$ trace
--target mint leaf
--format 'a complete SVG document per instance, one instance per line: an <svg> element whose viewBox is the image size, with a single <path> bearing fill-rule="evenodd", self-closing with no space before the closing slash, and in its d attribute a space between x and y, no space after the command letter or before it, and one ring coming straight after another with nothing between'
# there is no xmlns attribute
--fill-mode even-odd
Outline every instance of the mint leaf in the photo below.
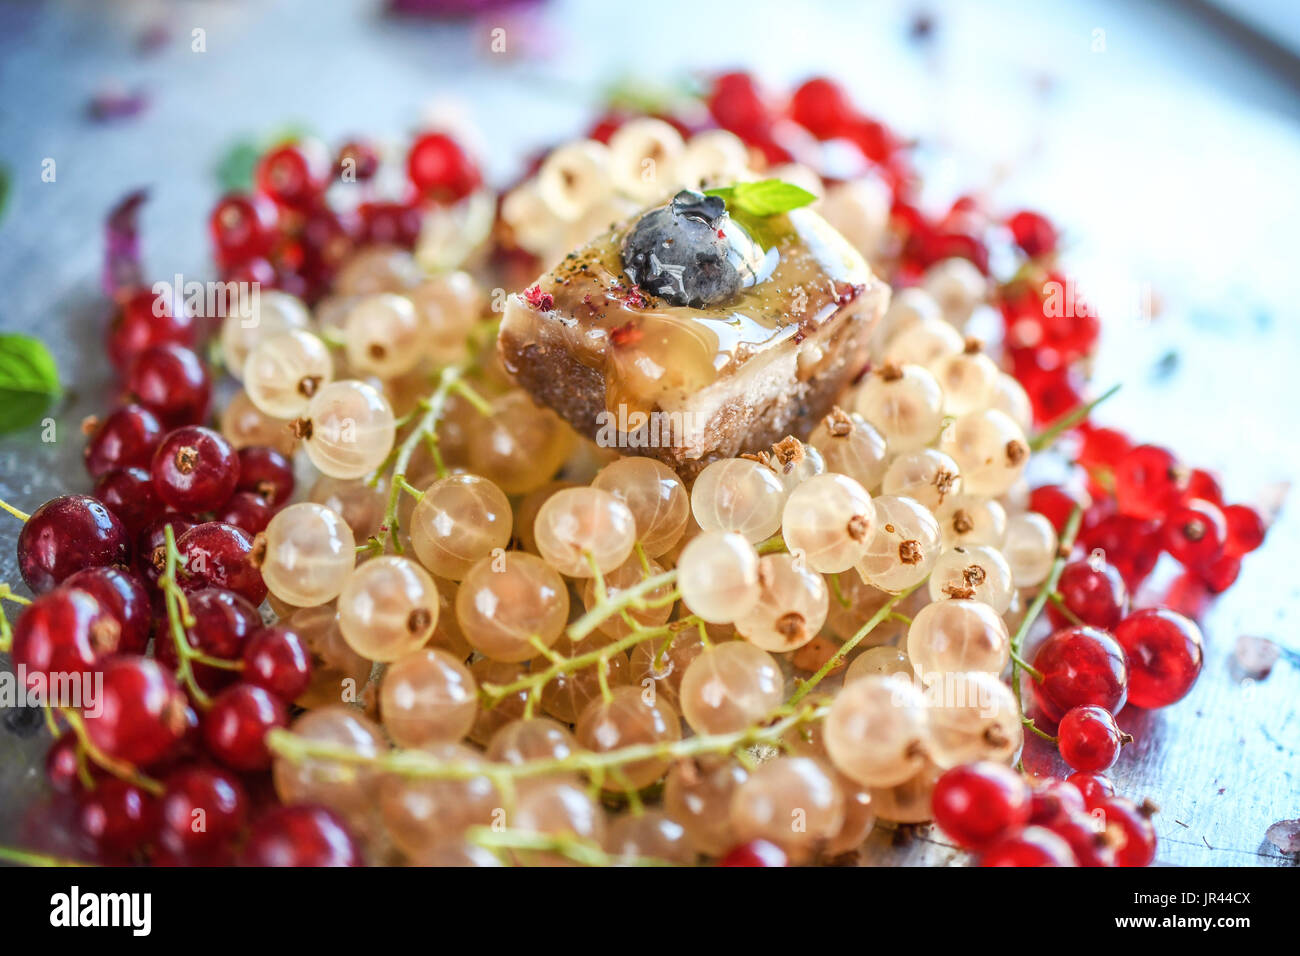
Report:
<svg viewBox="0 0 1300 956"><path fill-rule="evenodd" d="M719 196L727 203L729 210L753 217L765 218L787 212L816 202L816 196L797 185L776 179L769 179L755 182L739 182L729 186L706 190L706 195Z"/></svg>
<svg viewBox="0 0 1300 956"><path fill-rule="evenodd" d="M12 432L29 426L40 420L50 405L61 393L57 369L53 358L46 347L40 340L21 334L0 334L0 432Z"/></svg>

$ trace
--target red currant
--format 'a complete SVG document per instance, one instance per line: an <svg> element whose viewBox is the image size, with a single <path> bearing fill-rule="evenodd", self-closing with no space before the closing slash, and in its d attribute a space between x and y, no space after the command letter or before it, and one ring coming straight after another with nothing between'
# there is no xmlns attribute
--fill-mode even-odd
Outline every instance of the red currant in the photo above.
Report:
<svg viewBox="0 0 1300 956"><path fill-rule="evenodd" d="M77 676L97 672L108 657L116 651L120 638L120 627L92 595L79 589L58 588L36 598L19 616L13 627L11 657L15 669L25 668L27 688L47 685L53 675Z"/></svg>
<svg viewBox="0 0 1300 956"><path fill-rule="evenodd" d="M1200 630L1194 622L1181 614L1164 608L1149 608L1134 612L1121 622L1115 630L1115 637L1124 650L1129 666L1129 700L1138 707L1148 708L1163 707L1178 701L1188 693L1198 677L1204 662L1203 642Z"/></svg>
<svg viewBox="0 0 1300 956"><path fill-rule="evenodd" d="M1135 592L1157 564L1162 545L1159 524L1120 514L1112 514L1083 529L1078 540L1084 549L1090 552L1100 552L1104 560L1117 569L1130 592Z"/></svg>
<svg viewBox="0 0 1300 956"><path fill-rule="evenodd" d="M1033 788L1031 796L1031 808L1029 822L1046 826L1064 814L1072 812L1083 812L1085 808L1084 798L1076 786L1066 781L1050 778L1041 782Z"/></svg>
<svg viewBox="0 0 1300 956"><path fill-rule="evenodd" d="M1089 470L1103 470L1113 472L1122 460L1133 447L1128 437L1118 430L1096 426L1086 423L1078 428L1082 440L1077 455L1078 463Z"/></svg>
<svg viewBox="0 0 1300 956"><path fill-rule="evenodd" d="M732 72L717 76L708 99L708 109L721 127L743 135L768 128L771 118L761 93L755 81L747 72Z"/></svg>
<svg viewBox="0 0 1300 956"><path fill-rule="evenodd" d="M240 461L229 441L217 431L201 426L188 426L175 429L166 436L156 451L152 463L152 476L159 495L168 506L183 512L194 513L216 510L229 499L240 477Z"/></svg>
<svg viewBox="0 0 1300 956"><path fill-rule="evenodd" d="M211 387L208 373L198 356L188 348L173 343L151 347L139 354L131 366L127 379L127 390L134 400L156 414L165 427L173 428L202 422L207 416Z"/></svg>
<svg viewBox="0 0 1300 956"><path fill-rule="evenodd" d="M281 625L261 629L250 638L243 652L244 668L242 675L245 681L270 691L287 702L291 702L307 690L311 677L311 655L297 634Z"/></svg>
<svg viewBox="0 0 1300 956"><path fill-rule="evenodd" d="M1256 510L1248 506L1239 504L1225 506L1222 511L1226 524L1227 532L1224 544L1224 554L1233 557L1240 557L1260 547L1265 537L1266 527L1262 518Z"/></svg>
<svg viewBox="0 0 1300 956"><path fill-rule="evenodd" d="M1057 589L1066 610L1084 624L1107 630L1113 629L1122 618L1127 608L1128 593L1118 569L1102 560L1089 559L1069 562L1062 570ZM1054 604L1048 603L1048 615L1054 626L1061 627L1069 623L1066 613Z"/></svg>
<svg viewBox="0 0 1300 956"><path fill-rule="evenodd" d="M221 762L234 769L242 771L264 770L270 765L271 755L266 746L265 736L272 729L286 726L288 721L286 705L277 697L261 687L238 682L216 697L203 719L203 738L208 751Z"/></svg>
<svg viewBox="0 0 1300 956"><path fill-rule="evenodd" d="M1207 471L1200 469L1193 469L1189 472L1187 488L1183 500L1199 499L1210 502L1221 508L1223 504L1223 495L1222 490L1216 478Z"/></svg>
<svg viewBox="0 0 1300 956"><path fill-rule="evenodd" d="M396 202L362 203L358 208L362 238L369 243L385 245L394 245L407 249L413 248L418 238L423 222L423 215L419 207L413 204Z"/></svg>
<svg viewBox="0 0 1300 956"><path fill-rule="evenodd" d="M195 624L185 631L189 645L208 656L229 661L239 661L250 637L263 626L257 608L234 592L215 588L205 588L186 595ZM194 663L193 668L196 681L204 691L216 692L235 682L239 675L235 671ZM174 639L167 625L160 624L154 655L162 663L175 671L178 661Z"/></svg>
<svg viewBox="0 0 1300 956"><path fill-rule="evenodd" d="M1236 580L1239 575L1241 566L1241 559L1225 554L1201 567L1197 572L1200 578L1210 592L1214 594L1220 594L1227 590Z"/></svg>
<svg viewBox="0 0 1300 956"><path fill-rule="evenodd" d="M251 536L255 536L264 530L274 514L274 509L264 499L254 492L240 491L232 495L215 517L216 521L236 527Z"/></svg>
<svg viewBox="0 0 1300 956"><path fill-rule="evenodd" d="M181 581L186 590L208 587L218 587L234 591L257 607L266 597L267 589L260 572L254 565L252 555L253 537L236 526L215 521L196 525L185 532L176 543L186 572Z"/></svg>
<svg viewBox="0 0 1300 956"><path fill-rule="evenodd" d="M1120 711L1126 702L1129 676L1123 649L1109 633L1093 627L1077 626L1057 630L1037 648L1032 664L1042 677L1031 681L1034 696L1041 709L1053 721L1059 721L1068 710L1081 705L1097 705L1113 713Z"/></svg>
<svg viewBox="0 0 1300 956"><path fill-rule="evenodd" d="M980 857L980 865L986 867L1067 867L1076 866L1077 862L1068 842L1046 828L1038 826L1027 826L1017 834L1006 838L986 850Z"/></svg>
<svg viewBox="0 0 1300 956"><path fill-rule="evenodd" d="M171 344L188 347L194 344L196 336L194 321L182 304L156 294L150 289L142 288L130 293L114 316L107 333L107 351L109 359L119 371L126 372L138 356L153 346Z"/></svg>
<svg viewBox="0 0 1300 956"><path fill-rule="evenodd" d="M481 184L482 180L478 167L458 143L448 135L434 132L419 136L413 143L407 158L407 171L409 180L421 194L440 202L456 202L473 193Z"/></svg>
<svg viewBox="0 0 1300 956"><path fill-rule="evenodd" d="M234 774L216 767L194 766L179 770L168 776L159 809L159 839L165 849L182 856L206 855L236 838L244 826L248 810L248 799L242 785Z"/></svg>
<svg viewBox="0 0 1300 956"><path fill-rule="evenodd" d="M302 209L313 205L326 187L329 169L328 155L315 140L283 144L267 152L258 163L255 176L258 190L283 206Z"/></svg>
<svg viewBox="0 0 1300 956"><path fill-rule="evenodd" d="M79 798L77 819L81 830L94 841L101 850L110 854L125 854L141 848L151 840L157 828L157 801L139 786L114 777L105 777L91 790L83 792Z"/></svg>
<svg viewBox="0 0 1300 956"><path fill-rule="evenodd" d="M147 584L156 586L160 577L165 569L165 528L171 525L174 539L178 541L183 534L196 524L190 520L174 513L159 516L144 527L137 538L137 556L136 569Z"/></svg>
<svg viewBox="0 0 1300 956"><path fill-rule="evenodd" d="M1113 867L1117 865L1117 855L1112 845L1113 837L1106 829L1103 820L1081 811L1067 813L1046 825L1049 830L1066 841L1079 865L1086 867Z"/></svg>
<svg viewBox="0 0 1300 956"><path fill-rule="evenodd" d="M1048 219L1039 213L1027 210L1023 210L1008 217L1007 224L1017 245L1031 258L1035 258L1052 253L1056 250L1058 239L1057 231Z"/></svg>
<svg viewBox="0 0 1300 956"><path fill-rule="evenodd" d="M374 146L364 140L350 140L340 147L335 160L335 175L343 181L367 182L377 173L380 163L379 153Z"/></svg>
<svg viewBox="0 0 1300 956"><path fill-rule="evenodd" d="M91 477L97 478L114 469L137 467L148 468L155 450L163 435L162 426L154 414L140 405L128 404L112 412L91 434L84 451L85 466Z"/></svg>
<svg viewBox="0 0 1300 956"><path fill-rule="evenodd" d="M359 845L344 823L334 812L319 806L301 804L275 809L254 824L244 849L243 865L264 867L335 867L364 865Z"/></svg>
<svg viewBox="0 0 1300 956"><path fill-rule="evenodd" d="M1195 569L1208 565L1222 555L1227 532L1225 519L1219 508L1210 502L1199 499L1191 499L1172 509L1164 520L1161 530L1165 550L1186 568Z"/></svg>
<svg viewBox="0 0 1300 956"><path fill-rule="evenodd" d="M1076 772L1067 777L1067 782L1076 787L1082 795L1086 809L1091 810L1104 800L1115 795L1116 791L1112 782L1104 774L1091 772Z"/></svg>
<svg viewBox="0 0 1300 956"><path fill-rule="evenodd" d="M754 840L735 847L722 857L718 865L722 867L784 867L788 865L787 855L780 847L766 840Z"/></svg>
<svg viewBox="0 0 1300 956"><path fill-rule="evenodd" d="M1000 764L985 761L956 767L945 772L937 781L932 796L932 807L935 823L961 847L976 849L987 846L1018 830L1028 822L1031 810L1031 792L1022 775Z"/></svg>
<svg viewBox="0 0 1300 956"><path fill-rule="evenodd" d="M51 745L46 755L45 766L47 779L52 789L57 793L68 795L78 793L82 788L80 770L82 758L80 745L75 733L68 731L57 738ZM93 765L87 759L86 764L88 769Z"/></svg>
<svg viewBox="0 0 1300 956"><path fill-rule="evenodd" d="M1124 867L1141 867L1149 865L1155 859L1157 836L1150 819L1156 809L1150 804L1145 802L1140 806L1122 797L1109 797L1096 804L1104 816L1108 829L1114 828L1119 837L1115 851L1118 865Z"/></svg>
<svg viewBox="0 0 1300 956"><path fill-rule="evenodd" d="M1073 707L1061 718L1058 728L1058 745L1062 758L1074 771L1099 772L1109 769L1118 759L1122 746L1133 738L1120 731L1111 713L1103 708L1092 705Z"/></svg>
<svg viewBox="0 0 1300 956"><path fill-rule="evenodd" d="M93 489L94 497L103 503L122 523L128 535L134 537L160 511L165 509L155 489L150 472L146 468L132 467L109 471L99 478Z"/></svg>
<svg viewBox="0 0 1300 956"><path fill-rule="evenodd" d="M790 116L819 139L834 138L854 116L853 106L843 89L833 80L823 77L816 77L806 81L797 88L790 99Z"/></svg>
<svg viewBox="0 0 1300 956"><path fill-rule="evenodd" d="M117 653L144 654L152 631L152 616L149 596L144 584L136 574L120 567L89 568L74 574L65 580L64 587L88 593L96 599L103 613L117 624L118 636L115 649Z"/></svg>
<svg viewBox="0 0 1300 956"><path fill-rule="evenodd" d="M277 508L285 504L293 492L295 485L293 465L289 459L275 449L263 446L248 446L238 450L239 466L239 476L235 490L255 493L271 506Z"/></svg>
<svg viewBox="0 0 1300 956"><path fill-rule="evenodd" d="M17 543L17 558L21 575L29 588L37 594L49 590L75 572L88 568L127 564L131 558L128 533L123 523L95 498L81 495L65 495L47 501L31 514L19 533Z"/></svg>
<svg viewBox="0 0 1300 956"><path fill-rule="evenodd" d="M1135 447L1120 459L1114 471L1115 498L1121 513L1142 519L1161 519L1178 503L1186 490L1188 479L1187 473L1168 450L1149 444Z"/></svg>
<svg viewBox="0 0 1300 956"><path fill-rule="evenodd" d="M271 250L276 238L278 211L274 203L262 196L231 194L222 198L213 210L209 219L209 229L219 262L238 263L266 254Z"/></svg>
<svg viewBox="0 0 1300 956"><path fill-rule="evenodd" d="M84 715L85 728L92 743L109 756L140 767L147 767L172 754L189 729L191 721L186 697L171 674L153 660L132 655L112 658L104 665L102 690L97 710L87 710Z"/></svg>

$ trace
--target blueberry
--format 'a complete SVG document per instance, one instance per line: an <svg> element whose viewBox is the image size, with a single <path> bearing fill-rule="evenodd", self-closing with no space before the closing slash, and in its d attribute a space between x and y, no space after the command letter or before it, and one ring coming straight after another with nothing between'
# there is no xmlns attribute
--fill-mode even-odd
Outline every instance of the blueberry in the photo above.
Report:
<svg viewBox="0 0 1300 956"><path fill-rule="evenodd" d="M719 197L707 197L695 191L682 190L665 206L656 207L644 214L625 238L622 249L622 262L628 279L645 291L675 305L699 308L723 303L758 280L764 252L750 235L728 215L724 201Z"/></svg>

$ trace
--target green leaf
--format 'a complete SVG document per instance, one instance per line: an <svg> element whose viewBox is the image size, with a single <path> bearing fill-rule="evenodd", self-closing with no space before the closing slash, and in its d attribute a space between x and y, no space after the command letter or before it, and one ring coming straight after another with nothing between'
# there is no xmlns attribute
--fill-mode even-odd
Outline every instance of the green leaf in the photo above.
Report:
<svg viewBox="0 0 1300 956"><path fill-rule="evenodd" d="M40 420L53 401L61 395L58 372L53 358L44 344L39 340L25 334L0 334L0 433L15 431L29 426Z"/></svg>
<svg viewBox="0 0 1300 956"><path fill-rule="evenodd" d="M247 192L253 188L256 166L263 153L270 149L300 140L310 134L305 126L291 124L280 128L259 139L243 139L232 144L223 154L216 165L216 176L224 192Z"/></svg>
<svg viewBox="0 0 1300 956"><path fill-rule="evenodd" d="M788 212L815 202L817 197L799 186L778 179L770 179L754 182L739 182L729 186L706 190L706 194L723 198L730 210L754 217L764 218Z"/></svg>

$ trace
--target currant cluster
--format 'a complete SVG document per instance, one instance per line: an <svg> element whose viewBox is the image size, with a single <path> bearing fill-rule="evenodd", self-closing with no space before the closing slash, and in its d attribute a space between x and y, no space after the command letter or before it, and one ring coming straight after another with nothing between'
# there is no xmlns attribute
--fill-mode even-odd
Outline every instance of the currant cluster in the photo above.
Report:
<svg viewBox="0 0 1300 956"><path fill-rule="evenodd" d="M257 282L265 289L279 289L313 304L330 290L339 272L357 249L376 244L413 250L430 211L465 199L482 187L481 171L466 150L448 133L436 131L419 134L405 155L404 176L391 175L380 145L359 138L344 142L332 156L321 142L303 137L268 149L256 165L254 191L224 195L209 215L209 228L218 266L225 281Z"/></svg>
<svg viewBox="0 0 1300 956"><path fill-rule="evenodd" d="M747 75L719 77L704 103L711 118L606 116L588 138L559 146L502 199L493 254L432 267L413 250L419 232L482 189L477 169L451 137L426 133L408 151L400 200L391 200L377 149L354 140L331 161L306 140L274 147L259 161L255 193L223 198L210 222L222 276L263 282L253 316L229 315L214 332L231 396L212 420L213 377L196 351L206 330L178 304L128 289L109 333L109 354L127 379L123 405L87 427L86 463L96 489L47 501L26 520L17 544L24 581L36 596L3 639L32 681L62 673L103 675L103 710L53 709L49 775L104 858L176 863L465 865L659 862L767 866L834 860L859 848L876 822L938 824L989 864L1147 864L1155 853L1149 814L1116 796L1105 777L1127 739L1114 720L1124 705L1163 707L1187 695L1204 662L1197 625L1177 611L1131 604L1162 549L1207 583L1263 539L1263 521L1247 507L1225 506L1213 479L1086 421L1092 405L1065 389L1096 340L1096 323L1057 322L1036 296L1033 269L1054 269L1055 228L1033 212L996 222L967 199L936 220L921 213L906 145L826 79L810 80L777 106ZM763 176L793 179L821 198L817 208L897 287L863 375L803 440L792 436L759 453L710 462L690 483L662 463L595 446L513 384L497 357L486 289L529 275L621 216L681 187ZM1032 788L1013 770L1026 731L1055 740L1074 777ZM1033 455L1078 447L1077 481L1030 490L1024 475ZM1017 303L998 342L966 335L973 314ZM822 152L840 141L856 145L860 165L849 179L827 175ZM1021 249L1020 277L990 276L988 244L1003 240ZM1054 628L1030 653L1029 637L1045 608Z"/></svg>

